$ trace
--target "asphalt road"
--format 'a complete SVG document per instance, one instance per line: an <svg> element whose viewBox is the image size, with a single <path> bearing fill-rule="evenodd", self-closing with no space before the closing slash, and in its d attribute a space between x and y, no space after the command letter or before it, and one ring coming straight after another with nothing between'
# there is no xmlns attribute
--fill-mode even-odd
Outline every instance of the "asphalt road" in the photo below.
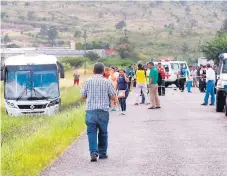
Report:
<svg viewBox="0 0 227 176"><path fill-rule="evenodd" d="M215 113L215 107L210 106L202 107L201 105L204 95L194 89L192 94L185 92L174 91L173 89L168 89L165 97L161 97L161 102L162 108L159 110L148 110L146 105L134 106L134 97L132 93L128 100L128 111L126 116L120 116L115 113L111 113L109 128L109 158L106 160L101 160L95 163L90 162L88 150L88 143L86 134L82 136L76 141L65 151L63 155L41 173L42 176L227 176L227 119L223 113Z"/></svg>

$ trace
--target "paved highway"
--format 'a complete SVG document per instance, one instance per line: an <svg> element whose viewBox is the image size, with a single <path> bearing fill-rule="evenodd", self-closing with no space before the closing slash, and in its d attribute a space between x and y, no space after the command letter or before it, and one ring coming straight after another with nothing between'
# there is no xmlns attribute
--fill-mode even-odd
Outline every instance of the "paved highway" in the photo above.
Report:
<svg viewBox="0 0 227 176"><path fill-rule="evenodd" d="M165 97L161 97L162 108L159 110L148 110L146 105L134 106L134 97L132 93L128 100L128 111L126 116L118 116L117 113L111 113L109 128L109 158L106 160L101 160L95 163L90 162L88 150L88 143L86 134L83 135L76 141L52 164L39 175L44 176L227 176L227 119L223 113L215 113L215 107L208 106L204 107L200 105L203 101L204 94L199 93L197 89L192 89L193 93L189 94L186 92L174 91L172 88L168 89Z"/></svg>

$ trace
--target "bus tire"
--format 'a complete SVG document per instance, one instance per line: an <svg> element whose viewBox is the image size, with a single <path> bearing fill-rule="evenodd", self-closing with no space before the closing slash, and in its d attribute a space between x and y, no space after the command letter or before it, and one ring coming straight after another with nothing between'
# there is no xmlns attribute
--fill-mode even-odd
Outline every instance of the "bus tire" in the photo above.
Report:
<svg viewBox="0 0 227 176"><path fill-rule="evenodd" d="M225 104L226 104L225 99L227 98L223 95L225 94L221 91L217 91L216 96L216 112L223 112Z"/></svg>

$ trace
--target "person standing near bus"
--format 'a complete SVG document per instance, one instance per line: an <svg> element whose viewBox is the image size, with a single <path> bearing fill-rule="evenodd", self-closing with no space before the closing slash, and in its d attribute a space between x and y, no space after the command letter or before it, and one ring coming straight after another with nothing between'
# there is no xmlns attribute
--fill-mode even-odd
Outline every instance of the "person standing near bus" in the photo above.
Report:
<svg viewBox="0 0 227 176"><path fill-rule="evenodd" d="M159 96L165 96L165 72L164 68L163 68L161 63L158 63L158 71L160 76L160 80L159 80L158 84L159 88L158 86L158 92Z"/></svg>
<svg viewBox="0 0 227 176"><path fill-rule="evenodd" d="M76 69L73 75L74 79L74 85L77 85L78 87L79 83L80 75L78 70Z"/></svg>
<svg viewBox="0 0 227 176"><path fill-rule="evenodd" d="M208 104L209 96L210 94L211 96L211 101L210 105L213 106L215 102L215 95L214 91L215 83L215 72L212 68L210 64L208 64L207 67L208 68L206 72L206 94L204 99L204 103L201 105L206 105Z"/></svg>
<svg viewBox="0 0 227 176"><path fill-rule="evenodd" d="M180 64L179 77L179 88L181 91L182 93L184 91L186 79L186 71L184 67L183 68L183 64Z"/></svg>

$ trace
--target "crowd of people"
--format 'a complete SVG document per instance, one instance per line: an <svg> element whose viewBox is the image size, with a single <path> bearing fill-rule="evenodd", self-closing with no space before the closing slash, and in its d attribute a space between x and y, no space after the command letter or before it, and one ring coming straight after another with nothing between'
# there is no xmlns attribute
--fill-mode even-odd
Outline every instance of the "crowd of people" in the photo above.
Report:
<svg viewBox="0 0 227 176"><path fill-rule="evenodd" d="M94 66L94 76L86 81L82 89L82 95L83 99L86 99L86 121L91 161L97 161L97 158L102 159L108 158L107 152L108 140L108 132L107 132L109 117L109 110L114 111L120 110L120 115L125 115L127 108L127 98L134 86L135 92L134 105L137 106L140 104L150 105L149 109L161 109L159 96L165 96L165 80L166 76L165 69L160 62L156 67L153 62L149 62L143 66L140 62L138 65L129 66L127 69L119 69L113 66L105 68L103 63L96 63ZM179 88L183 93L186 84L188 93L191 93L191 86L198 87L201 92L207 91L202 105L207 105L208 103L209 95L211 95L211 101L210 105L214 105L215 99L214 95L215 77L215 72L211 65L204 66L200 66L200 68L191 67L190 71L181 64L177 74L178 78ZM74 78L78 79L78 74L74 73Z"/></svg>

